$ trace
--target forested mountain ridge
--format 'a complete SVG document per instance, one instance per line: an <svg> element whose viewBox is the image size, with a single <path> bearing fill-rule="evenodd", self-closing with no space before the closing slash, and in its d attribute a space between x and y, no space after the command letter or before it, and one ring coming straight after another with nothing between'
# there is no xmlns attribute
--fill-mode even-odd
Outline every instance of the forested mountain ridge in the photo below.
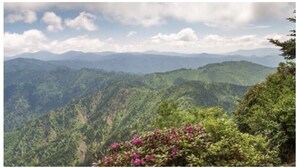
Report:
<svg viewBox="0 0 297 167"><path fill-rule="evenodd" d="M101 89L104 89L108 87L110 83L122 82L133 77L131 75L120 73L106 72L101 70L83 69L79 70L75 70L63 67L59 67L51 71L45 70L30 70L32 69L9 72L10 70L5 71L4 75L5 79L4 84L4 98L5 102L4 106L5 110L4 115L5 119L10 120L5 122L5 131L14 129L20 126L27 121L30 117L39 115L48 112L49 110L61 107L74 98L79 98L85 95L91 94Z"/></svg>
<svg viewBox="0 0 297 167"><path fill-rule="evenodd" d="M95 95L70 102L69 105L34 119L29 122L23 127L17 130L5 133L5 156L6 164L31 165L69 165L90 164L93 160L91 150L106 150L107 146L115 140L124 140L130 138L133 134L148 130L152 130L156 116L156 108L162 100L176 101L182 106L186 107L194 105L205 107L218 106L229 110L235 106L234 101L238 100L247 89L246 87L228 84L207 84L197 81L190 81L189 83L185 83L158 91L140 88L135 88L117 85L111 86L106 90Z"/></svg>
<svg viewBox="0 0 297 167"><path fill-rule="evenodd" d="M136 133L152 129L157 115L156 110L162 101L166 100L178 102L183 109L190 106L209 107L214 107L218 106L230 112L235 108L235 104L248 89L247 85L257 82L249 75L255 75L259 78L263 78L275 69L269 68L246 62L227 62L190 70L180 70L164 73L145 75L136 75L123 73L107 72L101 70L89 69L76 70L65 67L58 67L53 70L47 70L25 69L16 71L12 70L5 71L5 131L5 165L15 164L20 165L70 165L89 164L94 160L92 154L94 150L104 150L115 140L121 141L129 138ZM207 80L200 75L211 76L213 72L212 68L221 69L220 75L226 76L225 80L218 80L211 78ZM236 71L237 67L242 67L237 70L237 74L245 74L245 82L240 82L243 78L232 80L229 77L238 78L230 71ZM258 69L258 73L249 73L250 68ZM6 70L11 66L5 66Z"/></svg>
<svg viewBox="0 0 297 167"><path fill-rule="evenodd" d="M244 85L249 86L260 82L269 74L273 73L276 70L273 68L267 67L245 61L225 61L227 62L219 63L209 64L205 66L194 69L181 69L163 73L156 73L144 76L144 82L149 83L153 85L157 85L177 83L185 81L196 80L203 81L209 83L228 83L240 85ZM152 82L155 81L155 83Z"/></svg>
<svg viewBox="0 0 297 167"><path fill-rule="evenodd" d="M6 61L4 64L4 72L11 72L25 70L23 69L30 70L43 70L41 71L49 70L53 70L58 67L58 66L48 62L37 60L39 59L25 58L16 58L18 59L9 60L11 61Z"/></svg>
<svg viewBox="0 0 297 167"><path fill-rule="evenodd" d="M227 62L203 67L191 70L178 70L164 73L152 74L141 76L130 74L110 72L106 72L102 70L90 69L86 69L76 70L65 67L57 67L52 70L48 68L42 69L43 66L52 68L51 63L33 60L34 59L17 59L15 60L7 61L4 66L5 70L4 91L5 108L4 117L10 120L5 122L5 132L14 129L20 126L33 116L37 116L47 112L52 109L56 109L66 104L74 98L78 98L97 91L105 89L112 83L123 82L130 85L147 89L157 89L164 88L189 81L201 81L209 83L228 83L248 86L260 82L267 75L275 70L274 69L243 61L239 62ZM23 66L17 69L13 68L21 62ZM215 75L217 77L211 77Z"/></svg>

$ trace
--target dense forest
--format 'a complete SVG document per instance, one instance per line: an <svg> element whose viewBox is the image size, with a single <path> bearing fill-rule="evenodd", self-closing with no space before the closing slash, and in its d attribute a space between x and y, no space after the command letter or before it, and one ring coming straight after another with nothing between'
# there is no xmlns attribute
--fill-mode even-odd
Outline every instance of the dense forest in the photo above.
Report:
<svg viewBox="0 0 297 167"><path fill-rule="evenodd" d="M178 110L187 110L194 106L205 107L219 107L229 114L235 109L236 101L241 98L250 86L261 81L269 74L273 73L276 69L266 67L244 61L219 63L190 70L178 70L170 72L138 75L115 72L106 72L102 70L88 69L75 70L65 67L46 68L45 62L24 59L24 63L36 64L36 69L30 69L10 70L14 63L19 64L21 60L10 60L9 66L5 66L5 121L5 137L5 163L21 165L40 165L44 164L57 165L86 165L95 161L96 149L104 152L113 141L125 141L135 134L155 129L155 122L160 119L158 113L158 106L162 105L165 101L178 103ZM38 64L43 64L40 68ZM211 77L216 75L221 77Z"/></svg>
<svg viewBox="0 0 297 167"><path fill-rule="evenodd" d="M107 71L98 69L84 68L79 69L48 61L43 61L34 59L22 58L6 61L4 65L4 160L5 166L42 166L46 165L55 166L115 166L164 165L168 166L177 165L213 166L236 165L260 166L290 164L295 162L295 30L290 40L282 42L270 38L270 41L281 48L282 56L287 60L275 68L268 67L245 61L231 61L209 64L198 68L188 69L180 69L167 72L146 74L137 74ZM295 22L295 18L289 20Z"/></svg>
<svg viewBox="0 0 297 167"><path fill-rule="evenodd" d="M295 148L296 144L295 133L295 112L296 108L295 101L296 95L295 61L296 55L295 30L289 35L293 38L283 42L269 38L270 42L281 48L282 56L286 59L286 63L280 63L275 73L269 75L263 82L253 85L238 102L236 109L228 116L222 108L183 107L177 102L164 101L157 109L158 116L155 118L154 131L147 132L140 135L135 135L129 140L122 142L115 140L108 149L108 154L102 157L98 156L98 161L92 165L114 166L137 165L137 166L152 165L162 165L166 166L179 165L183 166L188 165L209 166L236 165L261 166L286 164L295 165ZM296 18L289 18L288 20L295 23Z"/></svg>

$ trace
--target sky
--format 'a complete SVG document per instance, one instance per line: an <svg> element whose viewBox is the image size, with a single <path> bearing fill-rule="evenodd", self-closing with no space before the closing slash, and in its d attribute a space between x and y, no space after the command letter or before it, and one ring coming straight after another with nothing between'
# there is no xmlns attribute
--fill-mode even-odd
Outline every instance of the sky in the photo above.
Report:
<svg viewBox="0 0 297 167"><path fill-rule="evenodd" d="M127 3L114 2L110 3L103 2L81 3L49 3L27 3L6 2L4 5L4 56L12 56L29 52L46 51L57 53L63 53L68 51L97 52L109 51L118 52L135 52L152 51L169 52L192 53L221 53L233 51L241 49L249 49L275 47L266 40L272 38L282 40L288 39L289 30L295 29L295 25L285 19L294 16L295 3L280 2L228 3L205 3L199 2L183 3L179 2L171 3L167 2L161 3L152 2L148 3L133 2Z"/></svg>

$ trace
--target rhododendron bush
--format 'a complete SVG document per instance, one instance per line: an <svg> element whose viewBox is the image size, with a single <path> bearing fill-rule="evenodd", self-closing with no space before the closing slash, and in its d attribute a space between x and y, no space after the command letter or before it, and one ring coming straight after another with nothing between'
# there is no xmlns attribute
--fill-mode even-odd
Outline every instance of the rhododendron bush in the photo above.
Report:
<svg viewBox="0 0 297 167"><path fill-rule="evenodd" d="M191 125L188 124L180 128L166 128L161 130L157 129L155 131L147 133L141 136L135 135L132 140L119 143L112 143L108 151L109 154L97 162L95 165L102 166L121 166L168 165L166 166L175 165L256 165L264 165L275 164L278 160L274 151L272 151L265 149L267 144L263 138L259 136L252 136L247 134L243 134L238 131L227 132L218 139L213 137L214 135L206 131L201 124Z"/></svg>

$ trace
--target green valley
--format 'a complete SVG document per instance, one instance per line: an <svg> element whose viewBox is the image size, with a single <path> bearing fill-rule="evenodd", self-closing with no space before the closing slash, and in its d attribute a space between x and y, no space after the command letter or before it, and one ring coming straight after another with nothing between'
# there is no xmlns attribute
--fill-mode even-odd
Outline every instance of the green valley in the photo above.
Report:
<svg viewBox="0 0 297 167"><path fill-rule="evenodd" d="M192 106L207 107L220 107L230 114L235 109L236 101L240 99L247 90L248 86L258 82L274 70L266 67L247 62L227 62L207 66L192 70L180 70L164 73L144 75L137 75L121 73L107 72L100 70L85 69L75 70L63 67L58 67L53 70L35 70L9 71L5 73L5 120L10 120L5 122L6 131L5 136L5 164L12 165L88 165L94 161L99 150L104 153L112 142L127 140L136 133L140 133L154 129L157 116L157 108L164 100L173 101L179 104L180 108L187 108ZM214 75L214 71L219 71L220 79L205 77ZM257 74L250 69L258 70Z"/></svg>

